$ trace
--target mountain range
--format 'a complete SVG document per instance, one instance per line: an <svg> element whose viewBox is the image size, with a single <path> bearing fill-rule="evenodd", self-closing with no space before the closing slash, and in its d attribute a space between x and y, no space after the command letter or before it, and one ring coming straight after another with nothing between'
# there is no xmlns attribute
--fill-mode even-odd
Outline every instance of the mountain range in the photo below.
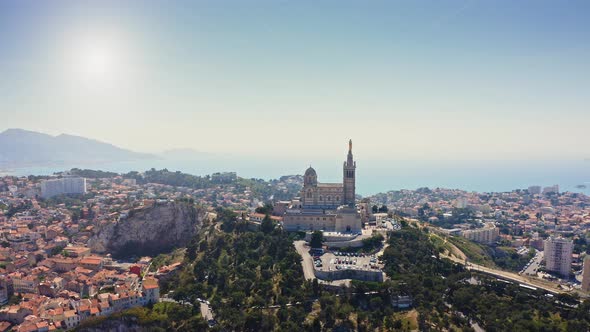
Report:
<svg viewBox="0 0 590 332"><path fill-rule="evenodd" d="M0 166L5 168L35 166L72 163L95 163L108 162L131 161L145 159L157 159L158 157L154 155L136 152L120 148L108 143L82 137L64 134L54 136L42 133L20 129L8 129L0 134Z"/></svg>

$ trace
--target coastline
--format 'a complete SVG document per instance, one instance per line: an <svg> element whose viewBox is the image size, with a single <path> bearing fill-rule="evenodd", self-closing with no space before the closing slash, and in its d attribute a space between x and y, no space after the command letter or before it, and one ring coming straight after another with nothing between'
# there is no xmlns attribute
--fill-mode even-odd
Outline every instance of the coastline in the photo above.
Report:
<svg viewBox="0 0 590 332"><path fill-rule="evenodd" d="M532 185L547 186L558 184L561 192L568 191L590 195L590 172L584 160L556 163L543 163L531 162L525 165L509 162L490 165L484 162L467 164L459 162L453 163L405 162L385 162L366 161L358 168L357 193L365 197L385 192L405 189L414 190L423 187L456 189L473 192L508 192L519 189L525 189ZM92 169L122 173L133 171L145 171L152 168L178 171L197 176L203 176L217 172L232 171L237 172L238 176L245 178L277 179L284 175L293 174L302 174L301 163L290 160L280 160L270 163L261 163L259 159L251 160L218 159L213 158L206 160L182 160L166 159L119 162L48 164L44 166L12 168L1 165L0 176L51 175L55 173L73 168ZM333 163L314 162L314 164L324 182L336 182L340 180L341 170L333 167ZM580 189L579 185L587 185Z"/></svg>

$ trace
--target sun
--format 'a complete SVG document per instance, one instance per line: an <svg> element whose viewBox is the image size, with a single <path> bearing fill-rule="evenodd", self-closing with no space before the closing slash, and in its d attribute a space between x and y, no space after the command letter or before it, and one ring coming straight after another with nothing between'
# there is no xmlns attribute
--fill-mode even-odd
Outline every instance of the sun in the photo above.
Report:
<svg viewBox="0 0 590 332"><path fill-rule="evenodd" d="M99 92L116 92L128 87L134 87L142 72L140 68L142 63L137 55L139 54L136 50L134 40L122 32L103 30L90 30L88 31L75 31L63 38L62 46L59 54L61 65L58 75L62 76L73 90L79 90Z"/></svg>
<svg viewBox="0 0 590 332"><path fill-rule="evenodd" d="M108 43L95 41L82 46L78 55L77 64L78 69L83 78L90 79L101 79L112 78L112 76L116 74L117 68L117 56L116 51L111 44L110 46Z"/></svg>

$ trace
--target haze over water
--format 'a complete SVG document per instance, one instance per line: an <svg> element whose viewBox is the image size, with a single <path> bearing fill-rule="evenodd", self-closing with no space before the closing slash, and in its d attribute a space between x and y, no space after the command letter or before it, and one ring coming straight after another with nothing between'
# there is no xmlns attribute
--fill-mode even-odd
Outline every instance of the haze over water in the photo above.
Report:
<svg viewBox="0 0 590 332"><path fill-rule="evenodd" d="M97 165L64 165L16 170L16 174L46 174L76 166L121 171L169 168L199 175L226 170L237 171L240 176L266 178L302 173L310 163L318 170L320 182L340 181L347 139L355 141L355 158L358 162L357 192L364 195L399 188L444 187L481 191L504 191L536 185L559 184L563 190L581 190L574 186L590 183L588 147L590 66L589 1L578 0L563 2L539 0L511 1L321 1L228 2L224 1L67 1L35 2L0 0L0 129L23 128L51 134L66 133L89 137L139 152L160 151L175 147L252 157L188 160L163 160Z"/></svg>
<svg viewBox="0 0 590 332"><path fill-rule="evenodd" d="M559 183L561 191L581 192L590 195L590 161L466 161L386 161L357 159L357 193L364 196L391 190L412 189L422 187L437 188L453 188L481 192L501 192L527 188L532 185L548 186ZM172 160L168 159L102 164L87 164L22 168L9 171L14 175L46 175L76 167L118 172L143 171L153 168L160 169L166 168L171 171L180 171L196 175L204 175L222 171L236 171L240 177L271 179L285 175L302 174L310 163L299 160L233 157L216 157L210 156L195 160ZM342 160L317 160L311 164L318 173L318 181L323 182L338 182L342 180ZM575 188L579 185L586 185L586 188Z"/></svg>
<svg viewBox="0 0 590 332"><path fill-rule="evenodd" d="M336 166L341 158L331 159L350 138L360 146L358 160L369 166L369 159L422 160L573 160L589 158L588 143L590 67L589 1L577 0L566 2L539 0L511 1L197 1L28 1L0 0L0 129L21 128L52 134L66 133L102 140L137 152L162 151L176 146L221 154L243 153L312 161L327 155ZM435 173L437 167L429 168L422 173ZM251 175L268 176L263 171Z"/></svg>

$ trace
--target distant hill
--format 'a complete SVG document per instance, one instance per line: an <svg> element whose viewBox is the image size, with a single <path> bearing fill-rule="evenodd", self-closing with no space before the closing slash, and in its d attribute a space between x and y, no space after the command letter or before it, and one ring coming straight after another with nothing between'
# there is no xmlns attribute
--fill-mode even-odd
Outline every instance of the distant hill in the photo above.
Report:
<svg viewBox="0 0 590 332"><path fill-rule="evenodd" d="M31 166L41 166L53 164L72 163L83 163L128 161L157 158L153 155L140 153L120 148L110 144L82 137L64 134L56 136L20 129L8 129L0 134L0 166L5 168Z"/></svg>

